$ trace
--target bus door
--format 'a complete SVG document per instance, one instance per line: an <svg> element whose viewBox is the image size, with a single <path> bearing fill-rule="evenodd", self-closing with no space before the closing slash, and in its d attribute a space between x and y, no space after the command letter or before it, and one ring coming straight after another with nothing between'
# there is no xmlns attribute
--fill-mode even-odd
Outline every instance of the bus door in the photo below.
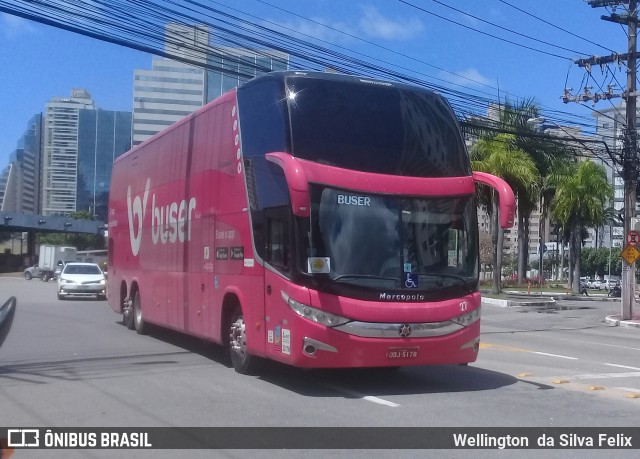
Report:
<svg viewBox="0 0 640 459"><path fill-rule="evenodd" d="M265 284L264 288L265 296L265 322L267 337L267 355L271 349L286 354L290 354L290 342L287 334L290 327L287 323L283 323L281 314L276 311L282 311L282 292L288 293L289 280L293 265L291 245L291 211L290 205L275 207L264 209L264 238Z"/></svg>

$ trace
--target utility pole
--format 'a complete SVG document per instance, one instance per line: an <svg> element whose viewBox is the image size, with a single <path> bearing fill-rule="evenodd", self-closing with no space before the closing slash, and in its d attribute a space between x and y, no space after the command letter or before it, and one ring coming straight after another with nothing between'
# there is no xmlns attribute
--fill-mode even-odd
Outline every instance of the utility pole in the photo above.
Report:
<svg viewBox="0 0 640 459"><path fill-rule="evenodd" d="M626 128L624 134L624 146L621 160L624 184L624 237L627 242L629 232L633 230L633 220L635 216L638 172L636 113L637 108L636 99L636 58L638 15L638 0L591 0L587 2L593 7L617 6L628 3L628 14L622 15L613 13L609 16L600 16L604 20L628 26L628 52L623 54L614 54L610 56L576 60L576 64L590 71L591 66L623 61L627 61L627 88L623 93L614 94L611 86L606 93L594 94L589 93L589 88L585 88L583 94L572 96L566 88L562 98L565 103L570 101L607 100L620 96L626 100ZM623 263L622 278L621 320L632 320L635 300L635 277L636 271L635 260L629 264Z"/></svg>
<svg viewBox="0 0 640 459"><path fill-rule="evenodd" d="M625 238L633 228L633 221L635 216L636 204L637 169L637 144L636 115L636 56L637 34L637 0L629 0L628 37L627 84L626 125L626 131L624 139L623 162L625 211L624 222L624 232ZM635 281L636 267L634 262L627 267L623 262L623 271L626 267L626 280L623 276L624 284L627 288L623 290L621 319L626 320L633 319L633 314L635 298Z"/></svg>

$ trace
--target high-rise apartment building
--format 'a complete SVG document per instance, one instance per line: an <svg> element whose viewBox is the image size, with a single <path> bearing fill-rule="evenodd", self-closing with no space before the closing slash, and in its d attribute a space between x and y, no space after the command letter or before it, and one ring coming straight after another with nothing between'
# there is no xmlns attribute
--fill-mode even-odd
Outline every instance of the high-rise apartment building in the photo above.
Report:
<svg viewBox="0 0 640 459"><path fill-rule="evenodd" d="M79 211L89 211L101 219L106 219L108 196L112 164L116 157L127 151L131 144L131 112L116 112L97 109L89 93L83 89L73 89L70 98L54 97L46 105L43 124L44 130L42 180L42 204L41 215L66 215Z"/></svg>
<svg viewBox="0 0 640 459"><path fill-rule="evenodd" d="M266 50L253 50L211 46L208 27L199 25L167 24L165 31L165 50L167 54L193 63L193 65L178 60L159 58L153 59L151 70L135 70L134 74L133 129L132 127L133 145L137 145L209 102L242 83L254 77L273 70L286 70L288 66L288 54Z"/></svg>
<svg viewBox="0 0 640 459"><path fill-rule="evenodd" d="M78 140L78 121L80 109L96 109L89 93L83 89L73 89L70 97L54 97L46 104L44 116L44 134L42 180L42 215L67 215L76 211L77 178Z"/></svg>

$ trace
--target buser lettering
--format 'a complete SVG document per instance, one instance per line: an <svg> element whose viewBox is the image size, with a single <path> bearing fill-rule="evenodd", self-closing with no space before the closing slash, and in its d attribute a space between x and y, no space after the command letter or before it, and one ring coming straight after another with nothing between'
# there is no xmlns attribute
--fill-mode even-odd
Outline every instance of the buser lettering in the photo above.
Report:
<svg viewBox="0 0 640 459"><path fill-rule="evenodd" d="M151 220L151 234L153 244L183 242L191 240L191 222L196 205L196 198L192 197L187 200L176 201L165 204L156 203L156 197L155 192L152 197ZM133 196L132 187L128 186L127 201L131 249L134 256L138 255L142 243L143 223L146 219L148 198L151 188L151 179L147 178L143 196Z"/></svg>
<svg viewBox="0 0 640 459"><path fill-rule="evenodd" d="M173 243L178 239L180 242L189 241L191 238L191 227L190 222L192 218L192 214L196 206L196 200L193 196L189 201L183 200L179 203L173 202L167 205L156 207L156 197L154 193L152 200L152 238L154 245L159 241L163 244L168 242Z"/></svg>
<svg viewBox="0 0 640 459"><path fill-rule="evenodd" d="M371 197L354 196L352 195L347 195L337 194L337 203L340 205L345 205L366 206L370 206Z"/></svg>

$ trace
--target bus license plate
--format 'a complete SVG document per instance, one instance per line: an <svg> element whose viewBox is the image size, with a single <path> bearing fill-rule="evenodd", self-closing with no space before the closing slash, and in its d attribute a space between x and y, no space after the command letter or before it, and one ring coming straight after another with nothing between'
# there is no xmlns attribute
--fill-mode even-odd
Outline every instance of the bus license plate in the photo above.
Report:
<svg viewBox="0 0 640 459"><path fill-rule="evenodd" d="M397 348L393 347L388 349L386 355L387 359L414 359L418 357L418 349L420 349L416 347L406 348Z"/></svg>

